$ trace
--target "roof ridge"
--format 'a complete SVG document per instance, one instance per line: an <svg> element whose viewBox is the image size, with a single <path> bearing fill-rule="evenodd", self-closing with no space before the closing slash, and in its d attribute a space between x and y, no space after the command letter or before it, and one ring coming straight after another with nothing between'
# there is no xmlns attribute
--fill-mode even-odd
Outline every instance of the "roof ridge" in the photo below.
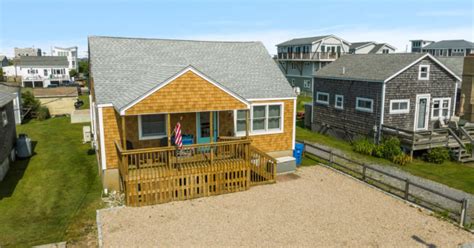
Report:
<svg viewBox="0 0 474 248"><path fill-rule="evenodd" d="M168 41L172 41L193 42L197 42L216 43L263 43L260 41L227 41L207 40L203 40L183 39L175 39L155 38L134 37L114 36L101 36L91 35L87 37L89 38L87 39L94 38L99 38L116 39L120 39L141 40L147 40Z"/></svg>

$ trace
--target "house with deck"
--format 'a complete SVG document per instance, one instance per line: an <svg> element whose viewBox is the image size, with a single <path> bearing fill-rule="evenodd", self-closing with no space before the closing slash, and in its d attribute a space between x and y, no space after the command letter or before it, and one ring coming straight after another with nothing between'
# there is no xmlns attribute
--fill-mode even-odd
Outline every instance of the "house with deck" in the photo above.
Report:
<svg viewBox="0 0 474 248"><path fill-rule="evenodd" d="M299 38L292 39L281 43L277 45L277 49L278 53L275 59L292 87L299 87L303 94L311 94L313 82L313 74L328 64L334 61L341 56L349 52L349 48L351 43L334 35L324 35L320 36Z"/></svg>
<svg viewBox="0 0 474 248"><path fill-rule="evenodd" d="M394 135L399 137L405 149L412 153L417 150L424 150L440 146L451 148L459 154L459 159L470 159L470 154L466 154L466 144L471 143L471 135L467 133L464 127L451 128L447 124L452 121L458 124L454 115L458 84L462 79L430 54L412 53L408 54L374 54L346 55L322 69L315 76L312 117L312 130L350 139L362 136L373 138L377 141L384 135Z"/></svg>
<svg viewBox="0 0 474 248"><path fill-rule="evenodd" d="M290 157L295 144L295 120L296 98L285 78L264 47L261 42L228 42L102 37L93 36L88 38L90 63L92 131L104 188L124 191L127 205L137 206L244 190L255 184L274 182L277 169L294 161Z"/></svg>

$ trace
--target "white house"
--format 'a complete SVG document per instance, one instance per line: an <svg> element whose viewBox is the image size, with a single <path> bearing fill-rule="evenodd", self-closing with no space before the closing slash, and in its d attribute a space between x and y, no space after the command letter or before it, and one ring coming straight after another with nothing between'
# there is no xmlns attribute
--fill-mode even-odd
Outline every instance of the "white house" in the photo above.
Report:
<svg viewBox="0 0 474 248"><path fill-rule="evenodd" d="M349 51L352 54L383 54L394 53L396 49L396 48L386 43L377 43L373 41L365 41L363 42L355 42L351 43L351 45Z"/></svg>
<svg viewBox="0 0 474 248"><path fill-rule="evenodd" d="M51 55L54 56L63 56L67 57L68 63L68 69L71 70L73 69L77 71L78 69L78 48L76 45L75 47L63 48L57 47L53 47L51 51Z"/></svg>
<svg viewBox="0 0 474 248"><path fill-rule="evenodd" d="M10 66L2 67L4 76L9 77L21 77L22 81L22 87L47 87L50 85L57 85L70 82L69 71L69 64L66 57L60 56L23 56L15 61L14 65Z"/></svg>

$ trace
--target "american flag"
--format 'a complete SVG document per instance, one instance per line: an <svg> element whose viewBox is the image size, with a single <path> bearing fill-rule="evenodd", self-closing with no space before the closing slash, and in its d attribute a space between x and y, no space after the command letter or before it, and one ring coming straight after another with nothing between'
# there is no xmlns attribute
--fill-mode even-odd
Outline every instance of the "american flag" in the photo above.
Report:
<svg viewBox="0 0 474 248"><path fill-rule="evenodd" d="M177 122L176 126L175 127L175 145L180 149L181 149L183 145L182 143L181 126L180 122Z"/></svg>

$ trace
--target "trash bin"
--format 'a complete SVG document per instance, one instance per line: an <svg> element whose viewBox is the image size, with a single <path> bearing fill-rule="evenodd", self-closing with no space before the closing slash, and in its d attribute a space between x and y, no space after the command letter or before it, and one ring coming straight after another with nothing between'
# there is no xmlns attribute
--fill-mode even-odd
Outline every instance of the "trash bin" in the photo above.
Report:
<svg viewBox="0 0 474 248"><path fill-rule="evenodd" d="M295 146L295 148L293 152L293 156L296 160L296 164L299 166L301 164L303 151L304 151L304 144L300 143L296 143Z"/></svg>
<svg viewBox="0 0 474 248"><path fill-rule="evenodd" d="M31 139L25 134L19 134L19 138L17 140L17 156L20 158L27 158L31 156L32 154L32 148Z"/></svg>

